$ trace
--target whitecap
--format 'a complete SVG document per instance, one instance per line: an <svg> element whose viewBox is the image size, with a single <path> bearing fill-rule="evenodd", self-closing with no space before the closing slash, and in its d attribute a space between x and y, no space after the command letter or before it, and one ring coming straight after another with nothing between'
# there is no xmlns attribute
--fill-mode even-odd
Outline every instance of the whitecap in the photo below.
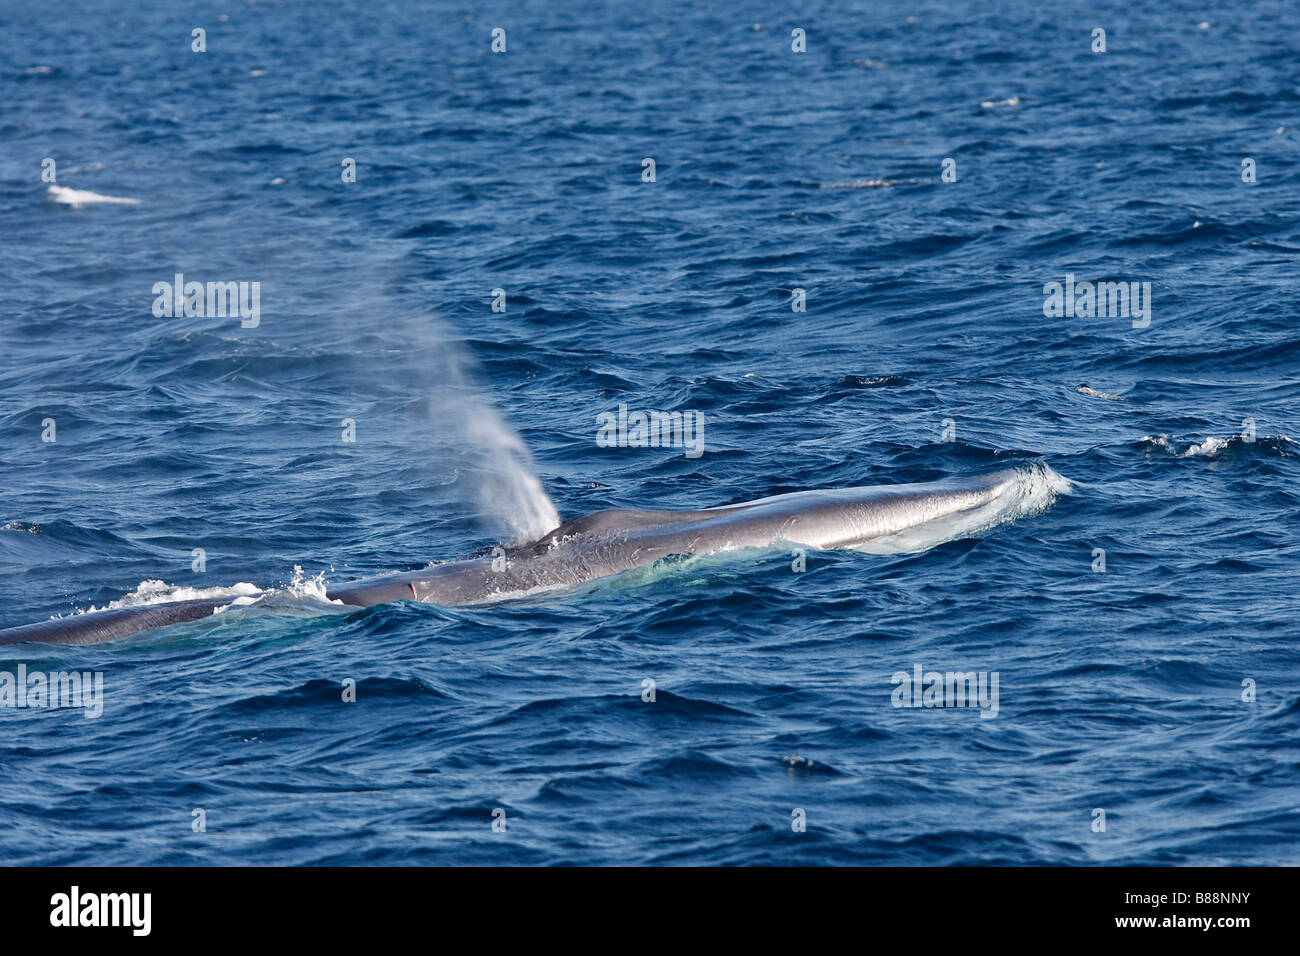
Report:
<svg viewBox="0 0 1300 956"><path fill-rule="evenodd" d="M108 196L99 194L86 190L79 190L51 184L48 188L48 195L53 201L79 208L87 205L98 204L111 204L134 205L141 204L141 200L133 198Z"/></svg>
<svg viewBox="0 0 1300 956"><path fill-rule="evenodd" d="M1094 389L1086 385L1080 385L1075 388L1081 394L1110 401L1126 401L1122 397Z"/></svg>

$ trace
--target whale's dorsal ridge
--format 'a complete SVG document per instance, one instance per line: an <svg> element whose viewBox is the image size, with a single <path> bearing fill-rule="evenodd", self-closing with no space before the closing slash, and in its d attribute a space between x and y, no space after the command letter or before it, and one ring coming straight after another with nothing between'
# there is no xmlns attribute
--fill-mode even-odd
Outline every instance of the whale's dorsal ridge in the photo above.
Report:
<svg viewBox="0 0 1300 956"><path fill-rule="evenodd" d="M553 542L576 536L593 535L611 531L627 532L683 523L715 516L717 511L684 511L616 508L604 510L568 520L539 540L534 546L548 546Z"/></svg>

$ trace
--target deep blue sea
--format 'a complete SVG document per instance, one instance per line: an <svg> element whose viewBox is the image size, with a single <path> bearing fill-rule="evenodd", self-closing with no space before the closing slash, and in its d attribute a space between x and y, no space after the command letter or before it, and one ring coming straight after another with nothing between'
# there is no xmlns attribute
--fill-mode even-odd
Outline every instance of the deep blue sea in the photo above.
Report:
<svg viewBox="0 0 1300 956"><path fill-rule="evenodd" d="M21 645L0 649L0 670L102 672L103 712L0 707L0 863L23 864L1300 864L1300 307L1300 5L1167 2L660 3L104 2L0 4L0 628L98 607L229 589L262 597L210 619L94 646ZM492 497L491 469L528 448L534 475L566 518L612 507L695 509L806 489L927 481L1040 461L1074 483L1048 510L910 555L809 552L801 573L787 551L707 561L671 560L570 593L459 610L404 602L359 610L325 605L319 585L454 558L508 539L514 504ZM597 416L620 406L703 415L705 452L597 445ZM997 717L972 709L894 707L892 674L917 668L999 674ZM259 318L154 313L155 284L188 280L260 283ZM1049 314L1045 285L1137 282L1147 316ZM69 189L139 203L78 202Z"/></svg>

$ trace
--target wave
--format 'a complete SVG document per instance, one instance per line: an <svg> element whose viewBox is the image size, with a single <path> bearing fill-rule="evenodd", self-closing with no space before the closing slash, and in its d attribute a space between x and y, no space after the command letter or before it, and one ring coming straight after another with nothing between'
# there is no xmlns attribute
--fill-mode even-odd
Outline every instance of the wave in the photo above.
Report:
<svg viewBox="0 0 1300 956"><path fill-rule="evenodd" d="M148 606L186 600L214 600L230 598L232 604L239 601L250 603L265 592L250 583L242 582L230 586L201 588L170 585L160 579L148 579L140 583L134 591L101 607L92 606L75 612L79 614L133 607Z"/></svg>
<svg viewBox="0 0 1300 956"><path fill-rule="evenodd" d="M49 185L47 192L49 198L55 202L79 208L87 205L102 204L138 205L142 203L140 199L102 195L91 191L74 189L67 187L55 185Z"/></svg>
<svg viewBox="0 0 1300 956"><path fill-rule="evenodd" d="M1165 434L1154 436L1144 436L1138 444L1149 452L1159 450L1171 456L1181 458L1216 458L1226 451L1237 453L1250 452L1286 458L1294 456L1300 448L1300 444L1280 432L1277 436L1250 438L1239 435L1232 435L1224 437L1208 436L1202 441L1181 439ZM1180 451L1178 446L1188 442Z"/></svg>
<svg viewBox="0 0 1300 956"><path fill-rule="evenodd" d="M169 584L159 579L148 579L141 582L134 591L101 607L91 606L73 613L79 615L99 611L160 605L170 603L196 600L229 601L213 613L220 614L233 608L256 605L281 610L299 610L320 611L322 605L343 608L342 602L329 599L326 593L325 572L308 577L300 566L295 565L290 583L284 588L263 589L247 582L239 582L233 585L198 588L190 586Z"/></svg>
<svg viewBox="0 0 1300 956"><path fill-rule="evenodd" d="M877 178L871 179L864 179L826 183L819 183L819 189L850 189L873 188L885 188L900 185L925 183L935 181L931 178L914 178L892 179Z"/></svg>
<svg viewBox="0 0 1300 956"><path fill-rule="evenodd" d="M1076 387L1076 391L1086 396L1098 398L1109 401L1123 402L1125 399L1119 396L1094 389L1084 383Z"/></svg>

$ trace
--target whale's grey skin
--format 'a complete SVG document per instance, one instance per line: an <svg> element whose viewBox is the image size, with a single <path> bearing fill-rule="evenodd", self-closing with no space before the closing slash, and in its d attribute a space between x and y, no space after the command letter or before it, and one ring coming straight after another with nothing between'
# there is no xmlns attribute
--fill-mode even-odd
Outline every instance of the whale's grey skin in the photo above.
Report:
<svg viewBox="0 0 1300 956"><path fill-rule="evenodd" d="M388 574L337 585L326 590L329 599L360 607L406 599L448 606L494 603L531 594L574 587L589 581L635 568L669 555L705 555L746 548L764 548L782 542L818 549L853 548L939 518L961 514L987 505L1018 481L1018 471L1010 469L979 476L926 483L801 492L695 511L607 510L567 521L534 543L402 573ZM0 631L0 645L31 641L64 644L86 644L118 639L150 628L208 617L232 598L189 600L85 613Z"/></svg>
<svg viewBox="0 0 1300 956"><path fill-rule="evenodd" d="M33 642L57 644L93 644L128 636L151 628L209 617L218 609L231 603L234 598L226 597L209 600L188 600L91 612L0 630L0 645Z"/></svg>

